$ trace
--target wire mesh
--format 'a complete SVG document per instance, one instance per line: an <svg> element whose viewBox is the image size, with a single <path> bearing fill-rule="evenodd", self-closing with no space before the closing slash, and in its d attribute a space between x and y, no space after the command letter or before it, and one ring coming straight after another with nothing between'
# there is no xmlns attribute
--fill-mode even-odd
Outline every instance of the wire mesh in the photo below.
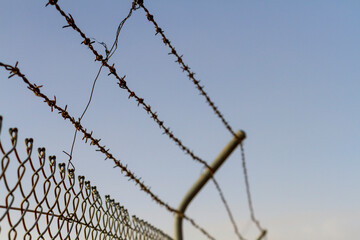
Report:
<svg viewBox="0 0 360 240"><path fill-rule="evenodd" d="M55 156L46 157L46 148L37 148L37 158L33 157L33 139L29 138L25 139L26 154L23 158L18 151L18 130L14 128L9 128L10 142L8 147L0 140L1 165L0 180L0 238L17 239L114 239L145 240L149 239L162 240L168 240L173 239L157 228L135 216L131 217L126 209L108 195L103 199L100 195L96 187L91 185L91 182L86 180L84 176L76 177L74 169L67 170L65 162L57 164ZM1 133L2 118L0 115L0 135Z"/></svg>
<svg viewBox="0 0 360 240"><path fill-rule="evenodd" d="M106 155L105 159L112 159L114 162L116 167L120 168L122 173L130 180L134 181L136 185L138 185L142 191L150 195L153 200L160 205L163 206L170 212L178 214L186 220L188 221L197 229L210 239L215 239L205 229L195 222L195 220L182 213L179 213L176 209L172 207L150 190L150 187L145 185L145 183L138 177L136 177L134 173L128 169L127 165L125 165L119 160L114 157L109 151L111 149L106 149L106 145L102 146L99 143L101 139L95 139L92 135L94 131L89 132L86 128L83 127L80 121L76 121L74 117L71 116L67 110L67 104L64 109L56 104L56 98L54 95L54 100L50 100L48 96L41 92L42 85L38 86L29 82L29 81L17 66L18 66L18 62L13 66L0 62L0 66L5 68L6 70L10 72L10 76L8 78L14 77L15 75L22 79L28 86L28 89L32 91L36 96L42 98L48 105L51 109L52 112L54 109L60 112L58 112L66 121L66 119L70 121L76 129L84 134L83 139L85 143L89 140L91 140L90 145L95 145L98 149L96 150Z"/></svg>
<svg viewBox="0 0 360 240"><path fill-rule="evenodd" d="M9 200L11 204L15 201L11 191L20 191L24 200L29 196L23 194L21 182L17 182L12 189L9 189L5 177L5 173L0 176L0 185L3 176L5 188L8 192L5 199L5 205L0 205L0 222L7 216L8 212L17 211L21 213L17 226L23 221L23 215L27 212L32 212L35 216L35 224L32 228L36 228L40 235L39 238L44 239L38 230L37 217L41 217L42 214L46 216L47 223L49 222L48 216L52 217L50 223L55 216L57 221L62 220L61 227L62 228L65 220L69 230L75 225L81 224L87 227L85 223L78 222L83 219L86 214L82 214L80 218L77 218L76 213L79 206L74 204L74 201L79 201L81 195L84 202L86 197L85 192L80 194L82 188L76 194L74 190L76 178L72 179L75 169L71 163L72 153L77 131L83 132L85 141L91 138L91 144L97 146L101 152L114 161L117 167L120 167L122 171L125 171L127 177L139 185L141 189L147 193L159 204L166 207L170 212L177 213L177 210L173 208L152 193L148 187L138 178L131 172L118 160L113 157L109 150L99 144L100 139L93 139L92 134L88 132L81 126L80 122L91 100L91 96L88 104L82 116L76 122L75 118L71 117L66 110L61 108L56 105L56 96L53 101L39 91L41 86L31 85L22 73L21 75L16 63L15 67L0 63L0 65L4 67L11 72L10 77L17 75L25 81L29 85L28 88L33 91L36 95L43 98L50 108L58 110L62 117L71 121L76 129L71 151L69 155L69 163L72 167L72 169L67 168L62 165L58 165L61 185L65 188L65 195L61 197L66 209L72 206L74 213L69 213L69 210L60 211L57 203L49 204L46 198L48 195L47 189L51 188L51 184L45 174L41 160L42 149L38 149L40 167L38 169L32 168L36 177L31 176L31 182L36 181L36 186L39 176L39 172L43 172L44 182L49 185L43 185L44 199L38 200L35 193L30 192L29 195L34 198L36 207L35 210L23 209L23 202L20 202L21 208L12 207L8 208ZM179 65L200 92L206 99L206 101L220 119L230 133L235 136L234 132L228 122L218 108L205 91L199 80L194 77L195 73L190 71L190 67L183 62L183 56L178 54L175 48L154 19L154 17L144 5L142 0L134 0L128 15L119 25L115 41L109 52L105 43L97 42L104 46L106 51L106 58L99 54L92 45L97 40L88 38L76 24L74 19L71 15L64 12L57 3L57 0L48 0L46 6L53 5L57 10L66 20L68 24L63 28L70 27L80 34L84 41L82 43L90 49L95 56L95 61L101 62L100 72L103 67L108 68L110 75L114 75L118 82L119 87L125 90L129 94L129 98L133 98L137 102L138 106L142 106L149 115L172 141L173 141L187 154L194 160L202 164L210 170L212 170L206 162L197 156L176 137L170 130L170 128L165 126L164 122L159 119L158 115L145 100L137 95L128 87L124 77L120 77L117 72L114 64L110 65L108 61L112 55L116 51L118 36L121 28L125 22L131 15L132 11L141 8L146 12L147 19L154 24L156 30L156 34L160 33L163 41L171 50L170 54L175 56ZM251 219L256 225L261 233L260 239L266 235L266 231L261 227L259 222L255 217L250 191L248 176L245 161L243 146L241 144L241 154L246 186L246 191L249 204ZM223 193L219 185L214 178L212 178L228 213L236 234L242 239ZM105 238L100 234L105 234L104 237L117 238L117 235L106 235L103 230L97 228L101 225L106 228L110 220L101 219L93 227L92 231L98 231L95 235L91 232L91 237L97 237L99 233L100 238ZM131 231L142 231L148 235L154 231L144 229L145 222L134 217L131 223ZM23 162L29 162L32 167L31 156L27 157L26 161L21 162L14 147L10 152L14 152L20 166L18 167L17 176L23 178L22 171L25 172L25 168L20 167ZM209 238L213 240L213 237L186 215L181 215ZM4 157L1 161L2 167L4 173L8 167L7 156L3 150ZM111 215L110 210L102 207L102 201L100 197L100 204L104 212L101 218L106 218ZM55 198L56 196L57 183L53 176L49 178L53 180ZM97 206L98 199L91 195L93 201L91 207ZM43 212L43 208L37 207L47 203L47 212ZM95 207L94 217L89 216L91 220L96 219L98 209ZM137 239L149 239L136 235L138 232L132 235ZM65 239L69 238L71 230L64 233ZM81 185L80 178L78 180L79 187L86 187L86 182ZM52 212L57 206L58 214L56 215ZM108 201L112 201L105 197L105 208ZM2 216L1 208L6 209L4 215ZM16 234L11 228L9 232L9 239L11 233ZM32 148L32 143L26 142L27 152L29 143ZM61 231L56 233L62 239ZM25 222L23 223L24 229L27 231ZM49 226L42 234L48 232ZM134 239L127 236L124 239ZM67 190L65 182L67 182L67 187L71 190ZM51 172L53 167L56 168L50 164ZM87 240L90 235L85 235ZM92 188L90 185L90 190L92 195ZM54 175L54 171L49 173ZM29 203L25 202L27 207ZM11 223L9 216L8 221ZM45 156L45 148L43 151ZM79 236L75 235L76 239Z"/></svg>

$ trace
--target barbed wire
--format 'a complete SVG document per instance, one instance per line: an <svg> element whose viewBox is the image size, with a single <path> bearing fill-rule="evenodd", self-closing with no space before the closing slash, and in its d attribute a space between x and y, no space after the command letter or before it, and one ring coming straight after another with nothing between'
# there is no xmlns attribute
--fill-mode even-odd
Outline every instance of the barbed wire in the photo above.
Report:
<svg viewBox="0 0 360 240"><path fill-rule="evenodd" d="M111 67L108 63L109 52L106 53L106 58L104 58L93 48L92 43L93 43L75 24L73 17L69 13L69 16L62 11L57 3L57 0L51 0L45 5L54 5L61 15L65 17L69 25L63 27L71 27L78 32L84 39L83 44L88 46L96 56L96 61L102 61L102 66L100 67L106 66L110 71L109 75L112 74L117 78L120 88L126 89L129 94L129 98L134 97L138 103L138 106L141 105L160 127L164 132L171 139L187 154L191 156L193 160L200 162L210 170L211 170L210 166L203 160L195 155L189 148L185 147L179 139L174 136L170 129L164 126L163 122L158 119L157 113L151 110L151 106L145 103L143 99L139 97L127 87L125 77L119 77L113 64ZM204 90L204 87L199 84L200 82L194 78L195 73L191 72L189 67L184 63L181 56L179 56L175 49L154 20L153 17L144 6L142 0L135 0L130 11L128 16L125 20L130 16L133 9L136 4L144 8L145 12L147 13L147 17L149 21L154 23L156 28L156 34L160 32L163 38L163 42L171 48L171 53L177 57L177 61L181 66L183 70L187 72L190 80L192 80L200 92L206 99L208 103L229 131L235 136L236 136L233 130L216 106ZM250 191L247 174L245 177L247 191L252 220L258 222L255 218L250 195L249 196ZM221 198L224 203L226 208L229 209L222 192L219 192ZM242 148L243 162L245 159ZM248 172L245 168L244 172ZM79 124L81 119L78 120ZM76 137L75 133L74 142ZM246 165L242 165L246 168ZM116 40L118 39L118 34ZM117 48L117 41L116 46Z"/></svg>
<svg viewBox="0 0 360 240"><path fill-rule="evenodd" d="M83 139L86 144L89 139L90 141L90 145L96 146L98 151L102 153L106 156L105 160L109 159L113 160L114 164L115 164L114 168L120 168L122 173L131 181L132 181L139 186L141 190L148 194L155 202L161 206L165 207L168 211L178 215L190 222L194 227L202 232L206 236L210 239L216 239L209 234L206 230L198 225L194 220L183 213L181 213L177 210L161 199L155 194L150 190L150 187L146 186L144 182L140 178L136 177L134 173L129 170L127 166L122 163L112 155L106 147L99 144L101 139L97 139L93 137L93 130L89 133L86 128L81 125L80 120L76 121L74 117L71 116L67 110L67 105L63 108L59 107L56 103L56 97L52 100L42 93L40 89L42 85L38 86L35 84L30 83L30 82L20 70L17 66L18 66L18 62L13 66L0 62L0 65L10 72L10 76L7 78L11 78L16 75L20 77L28 86L28 89L32 91L35 95L43 99L48 105L51 109L51 111L56 110L65 120L69 120L78 131L83 133Z"/></svg>
<svg viewBox="0 0 360 240"><path fill-rule="evenodd" d="M118 41L120 32L125 23L131 16L133 12L134 11L140 8L139 7L137 4L137 0L135 0L132 2L132 6L127 16L122 20L118 26L115 39L113 44L110 50L109 51L109 55L107 57L108 60L113 56L117 49L118 45Z"/></svg>
<svg viewBox="0 0 360 240"><path fill-rule="evenodd" d="M97 43L101 44L105 49L105 51L107 62L111 58L116 51L118 46L118 42L120 33L125 23L131 16L133 11L139 8L138 6L137 8L136 0L132 3L132 6L128 14L120 23L117 29L116 36L114 41L110 50L108 50L106 43L97 41L98 40L94 39ZM95 78L93 81L89 99L85 108L83 111L82 115L80 116L79 121L81 121L82 120L90 105L94 91L96 83L99 77L103 67L103 65L101 65ZM72 157L75 144L77 135L77 130L75 129L74 135L71 147L70 153L63 151L65 154L69 156L69 158L67 168L69 169L70 165L74 170L76 168L72 162Z"/></svg>
<svg viewBox="0 0 360 240"><path fill-rule="evenodd" d="M141 98L133 91L128 87L124 77L119 77L114 66L114 64L110 66L106 58L104 60L103 56L98 53L92 45L93 43L85 34L75 23L75 21L71 14L67 15L61 8L57 3L57 0L49 0L49 3L46 5L53 5L58 11L66 20L68 24L63 27L71 27L80 34L80 35L84 40L82 43L87 46L88 46L95 56L95 61L101 61L103 66L107 67L110 72L108 75L114 75L118 82L119 87L126 90L129 94L129 98L134 97L138 103L138 106L142 105L146 112L151 115L151 117L171 140L173 140L186 154L190 155L193 160L198 162L204 165L211 172L213 181L217 183L219 193L221 200L225 206L225 208L230 212L230 208L223 194L219 185L213 175L213 171L211 167L204 160L197 156L187 147L182 143L182 141L173 134L168 127L165 126L163 121L158 118L158 114L152 110L150 105L145 102L143 98ZM230 218L232 225L236 223ZM140 1L135 1L138 5ZM237 226L234 226L234 229L237 229ZM229 216L232 216L231 212Z"/></svg>
<svg viewBox="0 0 360 240"><path fill-rule="evenodd" d="M125 80L126 75L122 77L119 76L114 65L115 64L110 65L105 57L105 60L104 57L96 51L92 44L95 43L89 39L75 23L75 21L71 14L67 15L60 7L56 2L58 0L50 0L48 4L54 5L58 12L67 20L68 25L64 27L71 27L80 34L80 36L85 40L81 43L88 46L95 56L95 61L100 61L109 71L109 75L114 75L118 82L119 87L127 91L129 95L128 98L134 98L140 107L140 104L143 108L151 117L171 140L173 140L186 154L190 155L193 160L205 165L205 167L211 170L211 167L203 160L199 157L194 154L189 148L185 146L179 138L175 137L175 135L171 132L170 128L165 126L164 121L162 121L158 118L158 114L152 110L151 106L145 102L144 98L139 97L138 95L127 86L127 82Z"/></svg>
<svg viewBox="0 0 360 240"><path fill-rule="evenodd" d="M160 28L158 24L155 20L154 17L144 5L142 0L137 3L139 4L141 8L143 8L146 13L147 20L152 23L155 27L156 34L154 35L160 34L162 38L164 44L168 46L169 47L171 51L170 51L169 55L173 55L176 57L176 61L180 66L184 73L185 72L186 72L189 79L196 87L200 93L200 95L204 96L208 104L213 110L215 113L221 120L227 129L233 136L237 137L234 130L232 128L229 124L228 122L215 104L210 98L208 94L205 92L204 88L205 87L200 85L200 80L195 79L195 73L191 71L190 72L190 67L184 63L183 59L183 55L179 55L175 48L171 43L169 39L165 36L164 31Z"/></svg>
<svg viewBox="0 0 360 240"><path fill-rule="evenodd" d="M218 108L205 91L203 86L200 85L200 80L195 78L195 73L191 71L189 66L184 63L183 59L183 55L179 55L175 48L171 43L171 41L167 38L162 29L155 20L154 17L144 5L143 0L139 0L138 3L144 10L146 14L147 20L153 24L155 28L155 35L160 34L162 38L164 44L170 48L170 52L169 55L175 55L176 61L180 66L184 73L185 71L189 79L193 83L200 93L205 98L207 103L211 107L215 114L221 121L227 130L235 137L237 137L233 129ZM254 211L253 209L253 205L250 193L250 188L245 161L245 157L244 150L241 143L241 148L242 163L243 169L245 181L247 195L249 207L250 212L252 221L254 222L261 232L265 231L260 225L259 221L255 217Z"/></svg>

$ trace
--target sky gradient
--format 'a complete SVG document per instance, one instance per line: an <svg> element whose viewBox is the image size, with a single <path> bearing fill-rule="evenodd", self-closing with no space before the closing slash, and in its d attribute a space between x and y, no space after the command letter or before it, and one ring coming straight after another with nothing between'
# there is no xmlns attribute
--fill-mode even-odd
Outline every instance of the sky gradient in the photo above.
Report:
<svg viewBox="0 0 360 240"><path fill-rule="evenodd" d="M322 240L351 239L358 235L360 210L360 149L359 145L360 137L360 46L360 1L229 1L158 1L144 2L179 53L184 55L184 59L234 129L242 129L248 134L244 144L256 216L269 231L268 240ZM179 67L147 19L143 9L138 9L126 23L119 37L119 48L111 60L120 76L126 75L127 85L145 99L179 138L197 154L208 162L212 161L231 138L229 134ZM80 116L87 103L93 81L100 66L76 32L69 28L61 29L67 23L52 6L45 8L46 1L3 0L0 9L0 61L12 65L19 60L19 67L32 83L45 86L41 89L50 97L56 95L59 106L67 106L73 116ZM114 77L103 71L96 85L93 100L82 122L87 129L91 129L104 144L162 198L175 207L202 170L202 166L192 160L167 138L144 110L117 85ZM67 161L67 156L61 151L70 151L74 128L28 90L18 78L7 79L9 73L0 69L0 113L4 118L4 129L15 126L19 128L21 138L34 137L36 146L45 146L49 153L57 155L59 161ZM75 147L73 159L78 175L84 175L98 186L100 194L110 194L134 214L173 235L173 216L154 202L130 182L99 153L78 138ZM59 1L60 6L74 17L76 23L87 35L110 46L114 39L117 26L131 8L131 1ZM238 148L217 173L217 179L223 189L241 231L250 240L256 235L255 227L250 224L241 165L240 152ZM236 239L225 210L213 185L209 184L192 203L186 212L218 239ZM185 239L206 239L196 230L186 223ZM99 44L95 44L96 49L103 53L105 49ZM5 130L0 137L5 139Z"/></svg>

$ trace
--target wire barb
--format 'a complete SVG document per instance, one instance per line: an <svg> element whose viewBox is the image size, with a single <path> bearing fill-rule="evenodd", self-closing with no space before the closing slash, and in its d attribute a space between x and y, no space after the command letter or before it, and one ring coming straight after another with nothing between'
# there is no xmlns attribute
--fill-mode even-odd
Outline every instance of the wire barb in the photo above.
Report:
<svg viewBox="0 0 360 240"><path fill-rule="evenodd" d="M168 211L174 213L179 213L175 208L170 206L169 204L162 200L155 194L151 191L149 187L145 185L145 184L140 178L136 177L134 173L127 168L121 161L117 159L109 152L105 150L105 146L101 146L99 143L101 139L96 139L90 134L85 129L81 124L80 121L75 121L75 118L70 115L67 111L56 104L52 107L61 113L61 116L67 116L63 119L69 120L73 124L74 128L88 137L86 138L91 140L90 145L95 145L101 152L105 154L107 158L112 159L116 167L120 168L121 172L125 174L129 181L133 181L140 189L148 194L155 202L161 206L165 207ZM16 75L20 77L28 86L28 89L32 90L35 94L35 95L44 99L47 104L50 100L46 95L39 90L36 94L34 88L35 84L30 83L30 81L20 71L16 66L17 71ZM183 218L190 222L192 225L203 233L210 239L215 239L201 227L191 218L185 215L184 214ZM11 72L11 71L15 69L13 66L0 62L0 66Z"/></svg>
<svg viewBox="0 0 360 240"><path fill-rule="evenodd" d="M107 159L111 159L115 162L115 167L119 167L129 179L135 181L135 184L140 186L141 190L147 192L156 201L161 205L165 206L171 212L177 212L153 194L140 178L135 177L127 168L127 165L123 165L109 153L109 150L99 144L101 139L96 139L92 137L92 132L88 133L86 129L84 129L80 123L90 104L92 97L96 81L103 67L106 67L109 71L108 75L114 75L120 88L126 90L129 94L128 98L134 98L138 105L142 107L158 125L169 138L183 151L187 154L195 161L200 163L212 172L212 170L206 162L197 156L176 137L169 127L165 126L164 121L159 120L158 113L153 111L150 105L127 86L125 79L126 75L120 78L113 63L111 66L108 62L117 49L119 34L124 24L131 16L134 11L140 8L144 9L148 21L153 23L155 27L155 35L160 35L164 44L170 48L170 55L174 55L175 61L186 74L198 90L200 95L204 96L208 105L211 107L217 117L221 120L225 127L232 135L236 137L235 133L230 125L213 101L205 91L203 85L200 85L200 80L195 78L195 73L191 71L189 66L184 63L183 59L183 55L179 55L169 39L165 36L164 32L158 25L153 16L144 5L143 0L133 0L131 9L128 14L119 24L114 42L110 50L107 47L105 43L91 40L92 38L87 37L75 23L75 21L71 14L66 14L57 3L57 0L48 0L46 6L51 5L64 17L68 25L63 26L64 29L70 27L79 33L83 40L81 43L88 47L92 51L95 56L95 61L99 61L102 64L99 70L97 77L95 78L88 103L80 118L76 121L74 117L71 117L67 111L67 104L63 110L56 105L56 95L52 101L39 90L43 85L38 86L28 82L28 88L33 91L36 96L42 97L49 106L52 112L55 108L63 118L70 121L75 126L75 132L70 154L64 151L69 157L68 166L68 171L74 171L75 167L71 161L77 132L81 131L84 135L82 139L86 142L90 139L90 145L95 145L98 149L96 150L105 154ZM259 222L255 217L250 192L249 181L246 167L244 150L241 143L241 155L250 212L252 220L263 234L266 230L262 229ZM243 239L238 230L229 207L227 203L220 187L212 175L214 183L225 206L236 233L239 239ZM26 80L25 75L21 74L16 62L14 67L0 63L1 66L10 71L9 79L16 75ZM104 46L106 56L105 58L95 50L93 44L96 42ZM212 239L204 229L198 228L207 236ZM188 220L196 227L192 220L184 216L184 218Z"/></svg>
<svg viewBox="0 0 360 240"><path fill-rule="evenodd" d="M194 75L196 74L190 71L190 67L184 63L183 59L183 55L179 55L175 48L171 43L164 33L164 31L160 28L158 24L155 20L154 17L144 5L142 2L139 7L143 8L146 14L147 20L153 24L155 28L156 34L154 35L160 34L162 39L163 43L169 47L171 52L169 54L175 56L176 60L175 62L179 64L181 69L185 72L186 72L189 79L191 81L194 83L196 88L200 91L200 95L202 95L205 97L208 104L213 110L215 114L219 117L226 128L232 135L236 137L235 131L232 129L228 122L220 111L215 107L215 103L210 99L209 95L205 92L204 87L199 85L199 80L195 79Z"/></svg>
<svg viewBox="0 0 360 240"><path fill-rule="evenodd" d="M174 47L161 29L158 24L155 20L154 17L144 5L143 3L139 5L144 10L146 14L147 20L153 24L156 32L155 35L160 34L162 38L163 43L169 47L171 52L170 51L169 55L175 55L176 61L182 70L187 73L189 80L193 82L196 88L197 88L201 95L205 97L206 101L215 114L221 121L227 130L235 137L237 137L233 129L215 104L210 98L208 94L204 91L204 86L199 85L200 81L195 78L195 73L190 71L189 66L184 63L183 59L183 55L179 55ZM265 230L261 228L259 221L255 219L250 193L249 183L245 161L245 156L243 148L241 144L241 151L245 181L247 186L247 195L249 202L249 207L251 214L251 218L261 232L264 232Z"/></svg>

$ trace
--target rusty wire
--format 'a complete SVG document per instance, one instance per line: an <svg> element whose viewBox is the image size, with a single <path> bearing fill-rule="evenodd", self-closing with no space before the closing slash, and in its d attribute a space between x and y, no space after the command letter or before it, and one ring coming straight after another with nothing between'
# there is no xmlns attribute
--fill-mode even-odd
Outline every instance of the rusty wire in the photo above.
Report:
<svg viewBox="0 0 360 240"><path fill-rule="evenodd" d="M7 230L7 236L9 240L18 238L29 239L33 237L37 239L114 239L172 240L173 239L159 229L135 216L131 218L127 210L108 195L105 195L105 200L102 199L96 187L91 185L90 181L86 181L84 175L76 178L74 169L66 170L65 163L56 164L56 156L49 156L47 162L45 148L38 148L38 161L33 156L33 139L29 138L25 139L26 155L22 161L17 151L18 132L16 128L9 129L11 147L6 149L0 140L0 148L1 160L0 189L2 193L0 197L0 235ZM0 115L0 129L2 124L2 119Z"/></svg>
<svg viewBox="0 0 360 240"><path fill-rule="evenodd" d="M122 28L127 20L130 18L133 12L134 11L138 9L140 7L137 4L137 0L135 0L132 2L132 6L130 10L129 11L128 15L122 20L118 26L115 39L111 48L109 51L109 54L107 56L108 61L113 55L116 51L118 46L118 42L120 31L121 33Z"/></svg>
<svg viewBox="0 0 360 240"><path fill-rule="evenodd" d="M233 129L218 108L205 91L203 86L200 85L200 80L195 78L195 73L191 71L189 66L184 63L183 59L183 55L179 55L175 48L171 43L171 41L167 38L162 29L155 20L154 17L144 5L143 0L138 1L139 6L144 9L146 14L147 20L153 24L155 28L155 35L160 34L163 42L166 45L171 49L169 55L175 55L176 61L180 66L182 70L186 73L189 79L193 83L200 93L205 98L207 103L211 107L215 114L221 121L227 130L235 137L237 137ZM258 228L260 232L267 232L260 225L259 221L255 217L250 191L249 181L247 172L245 156L243 146L241 143L241 153L242 163L245 181L249 209L250 211L251 219L255 224ZM237 230L234 231L237 233Z"/></svg>
<svg viewBox="0 0 360 240"><path fill-rule="evenodd" d="M118 77L114 64L111 66L107 63L110 50L106 52L106 59L96 51L92 46L93 42L76 26L73 18L70 14L68 15L63 12L57 3L57 0L51 0L45 5L54 5L63 17L64 16L68 23L68 25L63 27L71 27L75 30L82 36L84 40L82 43L90 48L96 57L95 60L103 62L101 67L106 66L110 71L109 75L112 74L117 78L120 88L126 89L129 94L129 98L134 97L138 103L138 106L141 105L160 127L168 137L174 141L184 152L192 157L192 159L201 163L211 171L211 169L206 162L195 155L189 148L185 147L179 139L174 136L170 129L164 126L163 122L158 119L157 113L151 110L151 106L145 103L143 98L138 97L135 93L128 88L126 84L125 77ZM124 19L125 21L129 17L136 4L143 8L147 14L147 17L150 22L153 22L156 28L156 34L159 33L163 36L163 42L170 47L171 53L177 57L177 61L181 66L183 70L187 72L190 80L192 80L200 92L205 98L216 114L222 121L228 130L235 136L234 132L214 103L209 97L207 93L204 91L204 87L199 84L201 82L194 78L195 73L191 72L189 67L183 63L182 56L178 55L175 49L154 20L153 16L149 12L145 7L142 0L135 0L129 13L128 17ZM246 173L245 179L251 215L251 219L260 227L259 223L255 218L251 200L247 175ZM233 221L228 205L220 188L215 179L213 179L218 190L221 198L229 214L230 219ZM243 149L241 146L243 163L245 160ZM243 164L244 172L247 172L245 164ZM238 234L236 226L234 224L235 232ZM41 87L34 85L37 90ZM115 42L117 47L117 36ZM76 122L73 118L73 124ZM52 101L56 102L56 98ZM123 21L119 26L122 26ZM77 122L80 123L80 118ZM116 47L114 51L115 53Z"/></svg>
<svg viewBox="0 0 360 240"><path fill-rule="evenodd" d="M77 31L84 40L83 40L82 44L88 46L95 56L95 61L101 61L103 66L107 67L110 73L107 75L114 75L118 82L119 87L126 90L129 94L129 98L134 97L139 105L137 106L142 105L144 109L158 125L164 132L168 137L178 145L180 149L190 156L193 160L198 162L205 166L211 172L213 180L217 187L216 188L219 193L222 203L224 204L230 218L231 223L234 225L235 232L238 237L241 240L241 237L238 232L236 224L232 217L231 211L229 206L219 185L213 175L213 171L211 167L204 160L197 156L187 147L182 143L182 141L173 134L168 127L165 126L163 121L158 118L158 114L152 110L150 105L145 102L143 98L141 98L133 91L127 86L127 82L125 80L125 76L121 77L117 74L116 69L112 63L111 67L108 61L108 57L105 58L97 52L93 46L94 42L89 39L85 34L75 23L75 21L71 14L66 14L57 3L57 0L49 0L48 4L55 6L57 10L66 20L68 24L62 28L70 27ZM133 2L132 9L136 8L136 4L142 6L143 2L140 0L136 0ZM204 91L204 93L208 100L208 97ZM128 16L131 16L131 10L130 12Z"/></svg>
<svg viewBox="0 0 360 240"><path fill-rule="evenodd" d="M131 181L132 181L139 186L141 190L148 194L156 203L166 208L168 211L179 215L188 221L197 229L210 239L215 239L203 228L196 223L193 219L182 213L181 213L164 201L162 200L155 194L150 190L150 187L146 186L144 182L138 177L136 177L134 173L128 169L127 165L125 165L119 160L114 157L105 146L100 145L99 143L101 139L97 139L93 137L93 131L89 132L82 125L79 120L77 121L71 116L67 110L67 105L63 108L59 107L56 103L56 98L54 95L54 100L50 100L45 94L41 92L40 88L43 87L42 85L38 86L29 82L29 81L17 66L18 62L13 66L0 62L0 65L10 72L10 76L7 78L11 78L16 75L22 79L28 86L28 89L32 91L35 95L44 99L44 103L45 101L51 109L51 111L56 110L65 120L69 120L78 131L83 133L84 135L82 139L87 143L88 140L90 140L90 145L96 146L98 151L102 153L106 156L105 160L110 159L114 162L116 168L120 168L123 174L125 171L125 176Z"/></svg>
<svg viewBox="0 0 360 240"><path fill-rule="evenodd" d="M54 0L50 0L50 4L55 6L58 11L66 20L68 24L67 26L71 27L80 34L83 39L82 44L86 45L92 51L95 56L95 61L100 61L109 71L109 75L114 75L118 82L119 87L127 91L129 95L129 98L134 98L140 107L140 104L143 108L158 125L170 139L174 141L186 154L190 155L193 160L198 162L202 164L210 170L211 170L210 166L203 160L199 157L194 154L189 148L183 145L182 141L173 134L168 127L165 126L163 121L160 120L157 113L153 111L150 105L146 103L144 99L140 97L133 91L127 86L127 82L125 80L125 76L121 77L118 74L114 65L115 64L110 65L107 60L107 59L97 52L93 46L93 42L88 38L76 24L74 18L69 14L67 15Z"/></svg>
<svg viewBox="0 0 360 240"><path fill-rule="evenodd" d="M186 73L189 79L196 87L200 93L200 95L204 96L208 105L212 108L216 115L220 118L222 122L230 133L235 137L237 137L234 130L232 128L229 124L228 122L215 104L210 98L208 94L205 92L204 88L205 87L200 85L200 80L195 79L195 73L191 71L190 72L190 67L184 63L183 59L183 55L179 55L175 48L171 43L169 39L165 36L164 31L162 30L154 19L154 17L144 5L142 1L137 4L139 4L141 8L143 8L146 13L147 20L152 23L155 27L156 35L159 34L161 35L163 42L163 43L169 47L171 51L170 51L169 55L174 55L176 59L176 61L180 66L182 70Z"/></svg>
<svg viewBox="0 0 360 240"><path fill-rule="evenodd" d="M124 26L125 22L130 18L134 10L136 10L140 7L137 7L136 0L132 3L132 6L127 16L122 20L118 26L115 39L110 50L109 50L107 46L104 42L100 42L95 39L94 40L105 48L106 60L108 61L115 53L117 49L118 45L119 36L123 26ZM101 65L95 78L93 82L88 102L82 114L79 119L80 122L83 118L89 107L92 100L93 95L96 83L99 77L103 67L103 65ZM72 162L72 157L75 144L77 135L77 131L75 128L75 130L71 147L70 153L63 151L65 154L69 156L69 158L67 168L68 170L71 166L71 170L76 168ZM66 27L70 27L68 26L63 26Z"/></svg>

